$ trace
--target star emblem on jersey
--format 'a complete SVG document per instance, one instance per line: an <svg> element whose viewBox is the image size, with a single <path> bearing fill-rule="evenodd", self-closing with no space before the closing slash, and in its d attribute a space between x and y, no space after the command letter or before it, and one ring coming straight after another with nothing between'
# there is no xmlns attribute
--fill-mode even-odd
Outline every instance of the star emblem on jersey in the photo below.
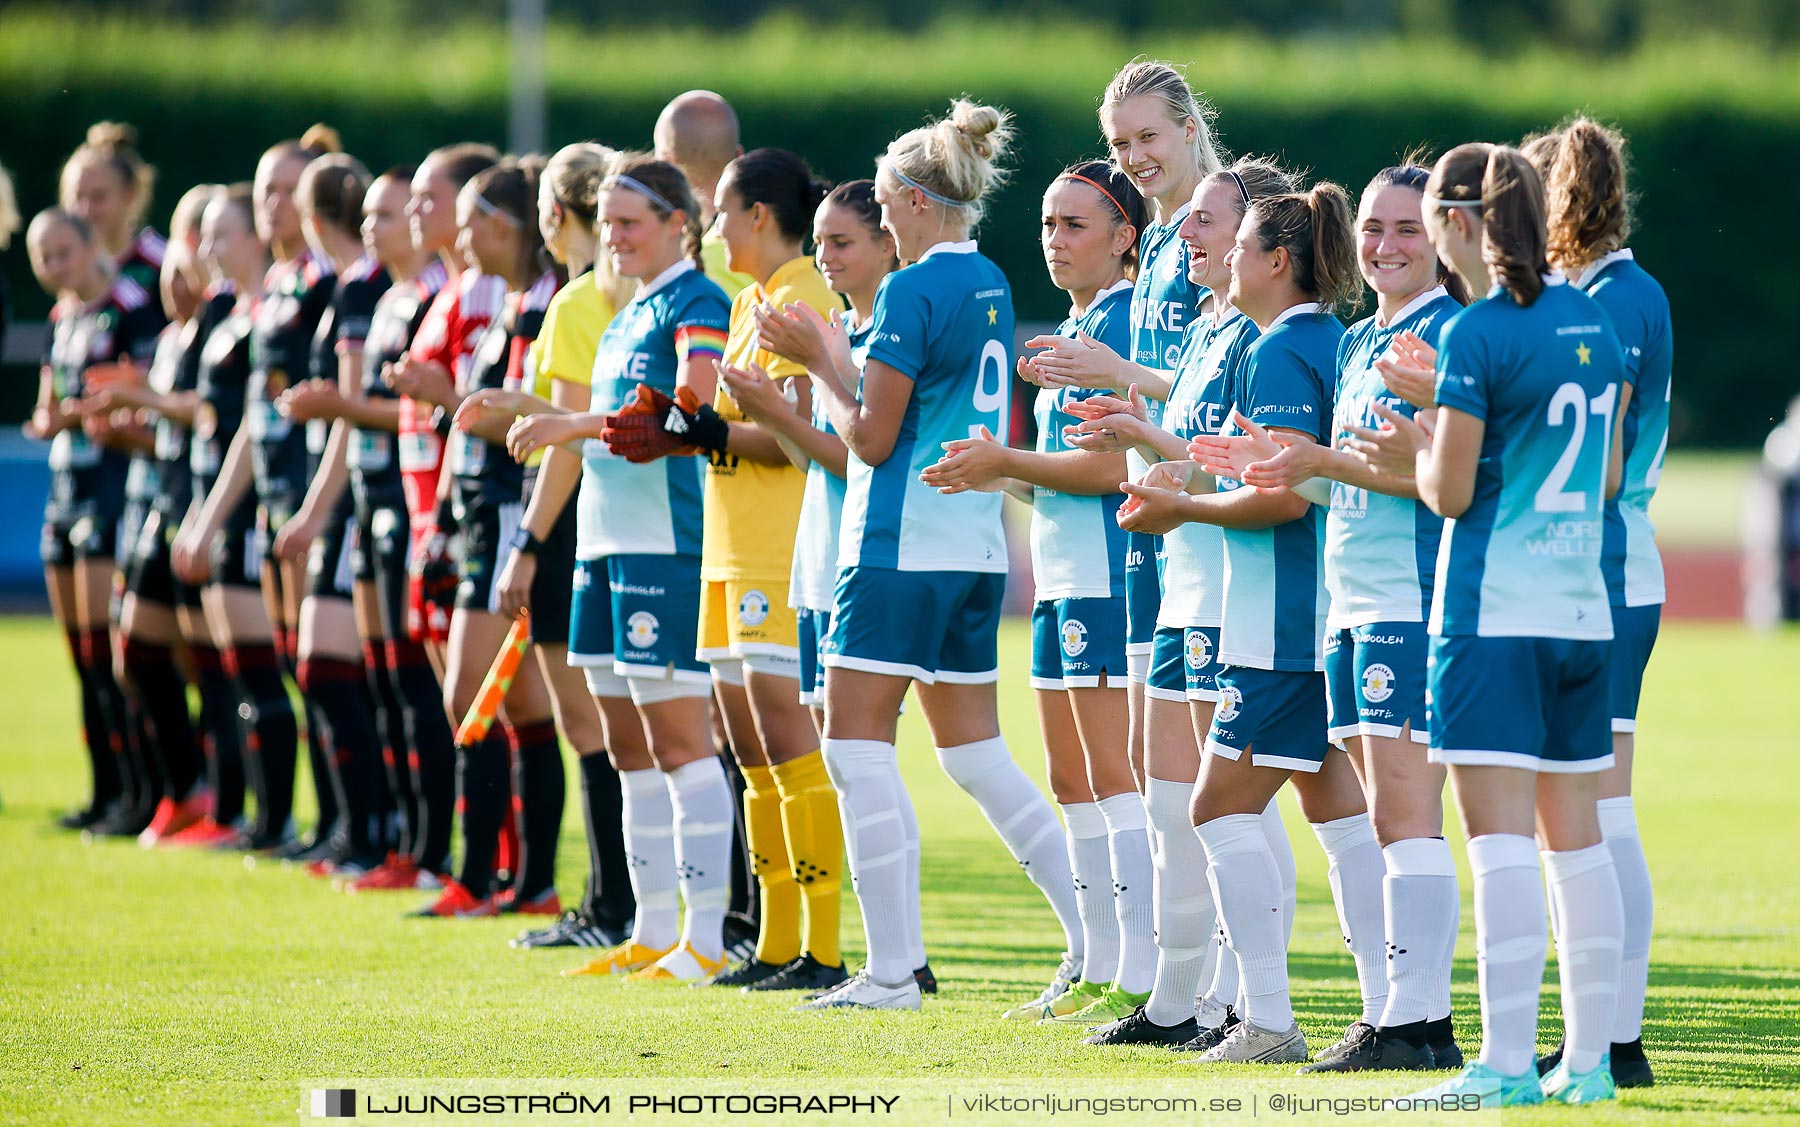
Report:
<svg viewBox="0 0 1800 1127"><path fill-rule="evenodd" d="M1584 342L1577 345L1577 353L1580 365L1585 366L1589 365L1591 361L1591 350Z"/></svg>
<svg viewBox="0 0 1800 1127"><path fill-rule="evenodd" d="M1394 675L1390 667L1376 662L1367 667L1363 675L1362 693L1365 699L1371 703L1383 702L1393 695Z"/></svg>
<svg viewBox="0 0 1800 1127"><path fill-rule="evenodd" d="M634 648L645 651L655 644L660 634L659 621L655 615L647 611L639 611L632 614L627 621L627 639Z"/></svg>
<svg viewBox="0 0 1800 1127"><path fill-rule="evenodd" d="M770 605L768 598L762 591L753 589L743 594L738 607L740 619L745 626L755 627L761 625L768 617Z"/></svg>
<svg viewBox="0 0 1800 1127"><path fill-rule="evenodd" d="M1227 723L1236 719L1240 712L1243 699L1241 691L1235 686L1226 686L1220 690L1220 699L1216 707L1215 718L1219 721Z"/></svg>
<svg viewBox="0 0 1800 1127"><path fill-rule="evenodd" d="M1065 654L1070 657L1079 656L1087 647L1088 628L1079 620L1071 620L1063 624L1061 631L1062 647Z"/></svg>
<svg viewBox="0 0 1800 1127"><path fill-rule="evenodd" d="M991 304L987 310L988 324L996 327L998 311L996 306Z"/></svg>
<svg viewBox="0 0 1800 1127"><path fill-rule="evenodd" d="M1211 662L1210 641L1203 631L1195 629L1187 631L1184 641L1184 653L1186 662L1189 668L1197 671L1202 669Z"/></svg>

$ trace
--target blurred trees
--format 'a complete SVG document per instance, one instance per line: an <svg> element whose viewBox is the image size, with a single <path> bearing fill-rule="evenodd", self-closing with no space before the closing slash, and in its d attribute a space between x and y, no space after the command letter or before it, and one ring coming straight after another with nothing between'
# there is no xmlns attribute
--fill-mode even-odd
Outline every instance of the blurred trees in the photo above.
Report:
<svg viewBox="0 0 1800 1127"><path fill-rule="evenodd" d="M1167 29L1295 34L1416 34L1457 38L1498 50L1529 44L1554 45L1597 51L1619 51L1641 43L1705 34L1765 45L1800 43L1800 2L1792 0L1568 0L1256 0L1117 0L1105 7L1088 0L993 0L973 11L958 0L835 0L826 7L830 23L864 23L908 29L957 16L1043 18L1109 23L1131 34ZM455 0L451 6L421 5L411 0L61 0L60 10L170 17L199 22L242 19L279 23L337 23L353 20L386 26L429 27L451 22L489 22L504 19L510 0ZM817 22L822 8L812 0L659 0L655 5L606 3L601 0L545 0L551 19L591 28L644 24L705 26L714 29L747 25L772 14L788 14ZM0 9L20 5L0 0Z"/></svg>

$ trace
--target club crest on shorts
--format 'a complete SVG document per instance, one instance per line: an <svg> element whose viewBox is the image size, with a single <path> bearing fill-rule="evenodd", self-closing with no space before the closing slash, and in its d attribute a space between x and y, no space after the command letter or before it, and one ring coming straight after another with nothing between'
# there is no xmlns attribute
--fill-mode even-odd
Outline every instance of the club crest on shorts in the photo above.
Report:
<svg viewBox="0 0 1800 1127"><path fill-rule="evenodd" d="M638 611L629 616L627 623L627 639L633 648L640 650L646 650L654 646L660 635L660 626L657 617L649 611Z"/></svg>
<svg viewBox="0 0 1800 1127"><path fill-rule="evenodd" d="M1362 677L1362 694L1369 703L1382 703L1393 695L1395 677L1393 671L1386 664L1376 663L1367 667Z"/></svg>
<svg viewBox="0 0 1800 1127"><path fill-rule="evenodd" d="M1243 700L1242 691L1233 685L1219 688L1220 698L1216 706L1215 719L1221 722L1230 722L1238 718Z"/></svg>
<svg viewBox="0 0 1800 1127"><path fill-rule="evenodd" d="M765 593L755 588L744 593L739 602L738 611L741 622L746 626L753 627L759 626L767 620L770 608L769 600Z"/></svg>
<svg viewBox="0 0 1800 1127"><path fill-rule="evenodd" d="M1078 620L1069 620L1061 626L1061 643L1064 653L1071 658L1083 653L1088 645L1088 628Z"/></svg>
<svg viewBox="0 0 1800 1127"><path fill-rule="evenodd" d="M1205 668L1212 660L1210 640L1201 629L1191 629L1185 632L1184 643L1184 654L1186 663L1189 668L1197 671Z"/></svg>

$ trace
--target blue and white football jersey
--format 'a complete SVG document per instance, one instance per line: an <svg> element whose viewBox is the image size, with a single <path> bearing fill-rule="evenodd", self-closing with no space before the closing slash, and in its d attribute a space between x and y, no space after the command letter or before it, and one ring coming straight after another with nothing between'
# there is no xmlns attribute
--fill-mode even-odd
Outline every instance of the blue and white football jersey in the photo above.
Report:
<svg viewBox="0 0 1800 1127"><path fill-rule="evenodd" d="M1665 599L1664 573L1648 508L1659 482L1668 441L1672 387L1673 338L1669 302L1660 284L1637 264L1628 248L1608 254L1584 271L1577 284L1606 310L1623 349L1624 377L1634 388L1626 410L1622 435L1623 475L1619 492L1606 506L1602 564L1611 603L1616 606L1660 605Z"/></svg>
<svg viewBox="0 0 1800 1127"><path fill-rule="evenodd" d="M1429 612L1442 520L1423 502L1379 493L1333 481L1326 525L1325 580L1331 598L1328 626L1335 631L1378 622L1425 622ZM1372 407L1376 403L1409 418L1417 409L1389 390L1375 365L1399 334L1409 331L1435 347L1444 324L1462 308L1442 287L1434 287L1411 301L1384 327L1374 315L1358 322L1346 332L1339 346L1332 441L1342 444L1352 426L1377 428L1383 423Z"/></svg>
<svg viewBox="0 0 1800 1127"><path fill-rule="evenodd" d="M1069 494L1036 485L1033 490L1031 549L1036 599L1123 597L1126 533L1118 526L1116 514L1124 494L1089 495ZM1130 348L1130 309L1132 282L1123 280L1099 294L1081 315L1068 317L1058 328L1057 335L1071 337L1081 331L1124 355ZM1038 431L1036 450L1053 454L1071 449L1063 437L1064 428L1080 422L1065 406L1103 393L1100 389L1040 388L1033 407Z"/></svg>
<svg viewBox="0 0 1800 1127"><path fill-rule="evenodd" d="M1309 506L1301 518L1263 530L1224 529L1225 579L1219 660L1226 665L1290 672L1322 671L1325 622L1329 601L1323 581L1323 515L1317 506ZM1248 349L1233 388L1234 409L1261 426L1295 430L1323 442L1327 437L1342 324L1311 302L1289 308ZM1244 487L1238 481L1219 479L1220 491ZM1223 433L1237 432L1228 422Z"/></svg>
<svg viewBox="0 0 1800 1127"><path fill-rule="evenodd" d="M1128 356L1137 364L1155 370L1173 371L1178 365L1186 329L1200 317L1201 305L1211 291L1188 280L1186 248L1177 233L1192 207L1184 204L1166 224L1148 224L1140 237L1138 249L1138 272L1131 297L1131 341ZM1148 465L1136 451L1128 453L1128 465L1133 479L1140 477ZM1161 401L1145 397L1150 422L1160 422Z"/></svg>
<svg viewBox="0 0 1800 1127"><path fill-rule="evenodd" d="M790 581L790 605L797 608L828 612L833 609L838 570L839 536L847 481L815 461L808 464ZM853 328L849 334L852 360L859 372L867 360L870 321ZM836 434L821 397L815 394L812 403L812 426L826 434Z"/></svg>
<svg viewBox="0 0 1800 1127"><path fill-rule="evenodd" d="M1235 379L1250 346L1261 333L1249 317L1229 308L1223 320L1209 316L1191 324L1177 370L1174 386L1163 416L1163 427L1184 440L1219 433L1229 416ZM1192 522L1181 525L1164 536L1163 594L1157 621L1159 626L1177 629L1221 626L1224 594L1224 530L1216 525Z"/></svg>
<svg viewBox="0 0 1800 1127"><path fill-rule="evenodd" d="M885 277L871 315L868 360L884 363L915 381L893 449L883 463L872 467L850 452L841 534L839 567L871 567L915 571L1005 572L1009 567L1002 526L1002 494L979 492L945 495L919 481L920 473L943 456L942 442L973 436L984 426L997 436L1005 436L1013 368L1014 312L1006 276L970 242L936 244L915 263Z"/></svg>
<svg viewBox="0 0 1800 1127"><path fill-rule="evenodd" d="M583 476L578 496L577 555L584 560L623 554L700 554L702 538L702 458L667 457L636 465L610 452L605 443L593 438L583 446ZM721 339L728 322L729 304L721 288L684 259L658 276L614 316L601 337L596 353L592 386L592 412L611 414L631 401L639 382L673 395L681 357L680 335L693 329Z"/></svg>
<svg viewBox="0 0 1800 1127"><path fill-rule="evenodd" d="M1608 449L1624 368L1618 339L1603 308L1577 288L1552 277L1536 302L1524 308L1500 287L1449 320L1439 343L1437 402L1484 420L1485 430L1471 503L1460 517L1446 522L1438 562L1431 634L1600 640L1612 638L1612 618L1600 563Z"/></svg>

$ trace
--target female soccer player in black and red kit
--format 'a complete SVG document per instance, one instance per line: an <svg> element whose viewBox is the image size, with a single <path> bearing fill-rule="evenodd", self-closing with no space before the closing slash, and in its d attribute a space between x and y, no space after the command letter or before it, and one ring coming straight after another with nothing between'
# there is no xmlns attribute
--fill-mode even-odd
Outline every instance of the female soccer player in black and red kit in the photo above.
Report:
<svg viewBox="0 0 1800 1127"><path fill-rule="evenodd" d="M238 755L235 695L225 680L202 609L198 589L175 581L171 563L174 534L192 498L189 439L198 401L196 386L204 340L230 310L232 298L209 285L209 272L199 254L203 210L220 189L215 185L198 185L183 195L174 212L160 280L162 304L173 319L160 336L147 374L126 366L83 400L91 414L133 408L153 424L152 450L133 466L130 485L139 484L145 509L138 535L122 547L123 594L119 609L118 680L147 720L148 752L164 783L164 794L139 844L154 845L212 812L212 794L202 778L208 743L224 731L225 754ZM201 692L201 712L198 730L188 710L188 673Z"/></svg>
<svg viewBox="0 0 1800 1127"><path fill-rule="evenodd" d="M41 371L38 404L25 429L29 436L51 441L52 485L40 547L53 609L69 640L82 689L83 721L93 777L93 800L61 821L66 827L136 835L148 824L157 795L150 790L144 766L132 753L141 748L113 670L109 609L128 457L118 445L123 440L102 420L85 419L76 403L86 391L85 376L89 368L124 358L147 365L164 322L159 304L139 283L117 274L89 224L63 209L49 209L34 218L27 239L35 273L57 302L51 314L51 342Z"/></svg>
<svg viewBox="0 0 1800 1127"><path fill-rule="evenodd" d="M172 564L177 581L199 587L207 625L221 657L217 671L207 665L205 650L196 650L204 704L214 695L206 686L222 673L230 690L228 717L213 733L208 764L213 813L167 839L171 845L235 846L241 833L247 768L262 748L294 744L294 718L280 676L273 626L260 594L261 555L255 542L254 507L247 495L247 454L239 440L251 367L250 341L255 300L269 267L268 250L256 232L253 188L241 183L218 191L202 213L200 255L215 278L207 316L218 320L201 343L189 448L192 500L173 545ZM241 717L241 756L228 728ZM234 484L227 487L227 469L235 462Z"/></svg>
<svg viewBox="0 0 1800 1127"><path fill-rule="evenodd" d="M564 794L560 755L548 692L536 664L522 665L505 702L503 723L480 744L458 748L465 845L461 872L421 914L436 916L492 915L502 911L555 915L561 910L553 883L555 831L561 817ZM543 245L535 214L542 161L506 159L474 176L457 194L458 245L483 274L500 279L507 290L502 310L483 335L453 388L429 387L426 398L445 414L453 414L465 395L479 390L521 386L525 356L561 279L559 271L545 271L539 261ZM467 712L510 624L499 612L495 579L523 515L523 471L505 450L507 419L493 419L451 433L446 488L463 538L460 582L451 624L444 697L453 717ZM489 893L495 872L490 846L506 821L508 749L521 765L523 822L530 829L514 884L504 895Z"/></svg>
<svg viewBox="0 0 1800 1127"><path fill-rule="evenodd" d="M437 877L420 872L415 856L422 843L428 816L420 783L419 737L439 730L446 755L449 741L438 685L420 651L409 664L399 661L401 648L417 648L407 634L407 562L410 524L396 452L400 402L385 382L384 372L402 357L448 276L440 260L423 256L414 244L406 212L413 167L392 168L372 183L363 202L362 245L392 282L375 300L355 373L344 364L337 379L317 378L286 393L281 406L296 421L326 420L333 428L331 444L342 443L344 478L326 472L316 476L303 509L316 510L326 495L347 479L354 523L349 556L356 625L374 698L389 790L396 810L394 845L381 864L350 881L349 889L434 886ZM347 279L337 298L340 316L350 315L345 304L369 287Z"/></svg>
<svg viewBox="0 0 1800 1127"><path fill-rule="evenodd" d="M331 301L319 321L311 345L310 378L289 388L277 403L278 412L305 428L310 486L275 540L273 553L286 564L306 567L296 679L327 728L310 740L317 785L323 797L327 782L340 814L333 825L322 814L314 840L324 848L310 869L317 875L361 876L381 862L389 843L392 810L384 790L381 742L387 714L369 685L353 600L352 501L346 490L348 431L322 418L296 419L289 403L296 391L318 383L355 386L361 379L362 355L376 304L391 282L381 263L367 253L361 235L362 207L372 179L359 161L334 153L307 164L296 190L304 235L312 252L330 261L338 279Z"/></svg>

